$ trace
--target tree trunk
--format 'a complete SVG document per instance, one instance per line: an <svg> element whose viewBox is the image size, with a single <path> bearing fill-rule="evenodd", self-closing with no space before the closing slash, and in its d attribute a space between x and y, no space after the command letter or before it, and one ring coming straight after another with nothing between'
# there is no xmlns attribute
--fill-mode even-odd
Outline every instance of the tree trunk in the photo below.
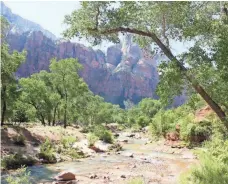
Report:
<svg viewBox="0 0 228 184"><path fill-rule="evenodd" d="M194 89L200 94L200 95L207 103L217 115L222 122L224 122L224 124L228 130L228 124L226 120L226 115L225 113L217 103L213 101L213 100L200 85L195 85L193 84Z"/></svg>
<svg viewBox="0 0 228 184"><path fill-rule="evenodd" d="M1 126L5 125L4 124L5 117L6 107L6 102L4 98L3 103L2 111L1 122Z"/></svg>
<svg viewBox="0 0 228 184"><path fill-rule="evenodd" d="M40 114L41 118L41 121L42 125L46 126L44 125L46 125L45 122L44 118L42 114Z"/></svg>
<svg viewBox="0 0 228 184"><path fill-rule="evenodd" d="M52 126L55 126L56 117L56 113L58 105L59 104L57 104L54 109L53 118Z"/></svg>
<svg viewBox="0 0 228 184"><path fill-rule="evenodd" d="M147 32L135 29L126 28L122 27L118 27L120 28L116 28L108 30L106 30L99 33L104 34L110 34L120 32L126 32L136 34L143 36L152 38L153 40L159 47L170 60L175 61L178 65L180 69L183 74L192 85L196 92L200 94L200 95L207 103L217 115L221 121L225 124L225 125L228 130L228 124L226 119L226 115L224 111L221 108L209 95L203 88L195 79L194 76L189 76L187 73L187 69L172 53L169 48L166 47L156 35L152 32ZM93 31L95 32L100 31L97 28L95 29L88 29L89 31Z"/></svg>
<svg viewBox="0 0 228 184"><path fill-rule="evenodd" d="M64 128L68 127L67 126L67 101L68 99L66 89L65 92L65 99L64 112Z"/></svg>
<svg viewBox="0 0 228 184"><path fill-rule="evenodd" d="M1 94L3 98L2 97L3 104L2 108L1 121L1 126L5 125L4 124L6 109L6 86L3 86L2 90L2 94Z"/></svg>

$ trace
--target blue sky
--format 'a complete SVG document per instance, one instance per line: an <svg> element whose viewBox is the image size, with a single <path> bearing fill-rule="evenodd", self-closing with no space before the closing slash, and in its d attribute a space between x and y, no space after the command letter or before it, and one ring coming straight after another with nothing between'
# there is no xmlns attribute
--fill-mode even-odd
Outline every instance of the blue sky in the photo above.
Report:
<svg viewBox="0 0 228 184"><path fill-rule="evenodd" d="M57 37L61 37L61 33L64 29L63 21L66 14L69 14L74 10L80 7L79 2L75 1L36 1L30 0L32 1L4 1L5 4L11 9L13 13L17 14L24 18L32 21L39 24L44 28L55 34Z"/></svg>
<svg viewBox="0 0 228 184"><path fill-rule="evenodd" d="M54 34L58 37L62 37L61 33L66 29L65 25L63 24L64 16L71 13L74 10L80 8L80 2L78 1L39 1L32 0L28 1L4 1L5 5L9 7L12 11L14 13L19 15L24 18L32 21L39 24L44 28L48 30ZM107 43L107 42L92 48L104 50L104 51L113 43ZM76 38L72 39L73 42L79 42L87 46L91 46L92 45L85 40L80 40L80 41Z"/></svg>

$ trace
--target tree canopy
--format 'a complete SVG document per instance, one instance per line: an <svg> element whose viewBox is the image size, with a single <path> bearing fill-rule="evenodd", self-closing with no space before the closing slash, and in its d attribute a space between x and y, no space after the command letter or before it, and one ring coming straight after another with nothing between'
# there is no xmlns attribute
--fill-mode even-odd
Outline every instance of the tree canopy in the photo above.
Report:
<svg viewBox="0 0 228 184"><path fill-rule="evenodd" d="M21 52L21 53L16 51L10 52L9 48L5 41L5 39L9 26L9 25L6 19L1 16L1 123L3 126L5 119L6 116L12 114L13 108L13 104L16 98L18 93L16 83L15 73L20 65L25 59L26 53L25 51Z"/></svg>
<svg viewBox="0 0 228 184"><path fill-rule="evenodd" d="M113 42L119 42L118 33L130 33L135 35L134 38L140 45L144 46L155 43L155 44L163 54L165 54L170 61L164 63L160 66L162 75L158 91L161 98L169 98L174 96L181 92L185 88L191 85L195 91L201 95L201 96L215 112L222 121L226 122L226 115L222 107L223 103L218 98L211 89L216 77L212 74L211 70L218 70L219 63L223 63L222 66L225 67L224 61L227 61L227 47L224 47L225 40L227 39L227 15L221 10L221 2L154 2L152 1L114 2L81 2L81 8L72 12L72 14L65 17L65 22L68 26L67 30L63 33L65 37L70 38L76 36L85 38L94 44L98 44L105 40ZM186 52L180 55L174 56L170 42L174 40L177 41L190 41L194 43L192 47ZM202 70L207 71L203 74L210 74L209 79L202 75ZM211 85L209 90L207 84ZM218 61L219 57L223 62ZM218 65L213 65L218 62Z"/></svg>

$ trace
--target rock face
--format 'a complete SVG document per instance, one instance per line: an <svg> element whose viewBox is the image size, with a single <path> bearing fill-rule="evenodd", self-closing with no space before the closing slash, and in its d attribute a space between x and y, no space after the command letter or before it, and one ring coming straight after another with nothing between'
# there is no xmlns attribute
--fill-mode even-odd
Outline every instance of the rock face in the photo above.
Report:
<svg viewBox="0 0 228 184"><path fill-rule="evenodd" d="M80 75L86 82L93 93L102 96L107 101L124 107L124 101L129 100L134 103L138 103L144 97L158 98L155 93L156 87L159 81L159 76L157 70L157 64L159 59L159 55L151 55L148 49L141 49L138 45L133 43L132 40L131 35L127 35L122 44L114 45L108 48L106 56L101 50L94 50L77 43L57 40L48 32L38 25L30 21L26 20L15 14L1 2L2 6L2 15L6 17L11 24L12 28L8 35L7 40L11 50L15 50L22 51L24 48L27 52L27 57L25 63L22 64L16 73L17 77L26 77L42 70L48 70L51 58L55 57L58 59L71 58L69 57L77 58L79 62L83 65L83 70L80 71ZM179 100L175 100L175 105L180 105Z"/></svg>
<svg viewBox="0 0 228 184"><path fill-rule="evenodd" d="M111 46L108 50L107 56L100 50L94 50L77 43L65 42L60 42L58 43L45 36L41 31L35 31L33 32L26 32L22 34L17 33L17 34L12 33L8 34L7 40L11 49L21 51L24 49L27 51L27 55L26 62L22 64L16 74L19 77L26 77L42 70L48 70L51 58L56 57L58 59L71 58L69 57L78 58L79 62L83 65L83 69L80 73L80 75L88 85L91 91L104 97L106 101L117 104L124 108L123 102L128 99L135 103L139 102L142 98L147 97L157 98L155 92L156 86L159 80L157 70L152 61L149 61L153 64L148 63L141 53L141 49L135 44L131 43L127 46L129 50L126 52L122 52L125 48L120 45Z"/></svg>

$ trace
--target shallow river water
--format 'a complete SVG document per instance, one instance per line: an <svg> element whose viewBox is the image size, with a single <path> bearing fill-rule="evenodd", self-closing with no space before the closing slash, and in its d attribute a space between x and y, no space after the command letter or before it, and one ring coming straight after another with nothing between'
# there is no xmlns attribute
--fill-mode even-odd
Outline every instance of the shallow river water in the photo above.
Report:
<svg viewBox="0 0 228 184"><path fill-rule="evenodd" d="M77 161L66 162L62 162L54 164L39 165L30 167L27 168L31 173L31 183L41 183L52 182L55 175L60 172L65 170L70 171L76 174L76 176L89 177L92 173L113 174L113 177L120 173L124 173L129 176L129 171L128 166L134 164L148 164L146 165L142 165L142 169L136 170L130 171L134 175L142 173L146 177L147 172L151 172L151 173L148 173L148 177L151 175L152 171L155 176L159 173L155 172L165 173L161 175L165 175L170 174L169 178L164 179L162 178L160 183L167 183L164 181L171 181L168 183L175 183L177 175L182 171L188 169L190 164L194 162L192 159L185 159L179 154L170 154L159 152L153 150L153 146L145 145L146 140L140 139L134 139L130 138L127 144L123 144L123 150L119 154L113 153L109 155L105 153L97 154L92 157L77 160ZM160 171L153 171L150 169L142 171L147 166L153 166L153 168L160 167ZM116 172L111 168L116 168L119 167L121 168ZM2 179L2 183L5 184L4 180L5 176L3 174ZM134 154L134 158L127 156L132 153ZM118 181L115 183L119 183ZM123 168L123 170L120 169Z"/></svg>

